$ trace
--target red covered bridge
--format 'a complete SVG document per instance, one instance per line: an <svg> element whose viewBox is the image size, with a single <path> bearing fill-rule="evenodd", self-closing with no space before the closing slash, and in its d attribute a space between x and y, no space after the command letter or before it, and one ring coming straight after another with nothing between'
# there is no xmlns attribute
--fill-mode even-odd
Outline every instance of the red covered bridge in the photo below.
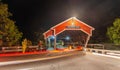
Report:
<svg viewBox="0 0 120 70"><path fill-rule="evenodd" d="M62 32L66 30L80 30L87 34L87 39L85 44L85 48L90 38L91 35L92 37L92 32L94 29L94 28L79 20L75 17L71 17L73 18L70 18L60 23L55 26L54 26L47 31L43 34L44 36L45 41L46 39L46 43L47 41L50 36L54 36L55 40L54 38L54 49L56 49L56 36Z"/></svg>

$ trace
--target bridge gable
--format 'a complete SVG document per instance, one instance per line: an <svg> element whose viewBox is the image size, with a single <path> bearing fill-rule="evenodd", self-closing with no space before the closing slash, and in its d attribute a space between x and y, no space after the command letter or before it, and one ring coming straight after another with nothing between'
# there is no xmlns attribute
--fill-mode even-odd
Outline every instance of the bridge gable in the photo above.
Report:
<svg viewBox="0 0 120 70"><path fill-rule="evenodd" d="M88 25L74 17L70 18L69 19L64 21L60 23L55 26L54 25L51 29L44 33L44 37L47 38L50 36L54 35L55 36L66 30L80 30L87 34L91 36L92 34L92 30L94 30L94 28Z"/></svg>

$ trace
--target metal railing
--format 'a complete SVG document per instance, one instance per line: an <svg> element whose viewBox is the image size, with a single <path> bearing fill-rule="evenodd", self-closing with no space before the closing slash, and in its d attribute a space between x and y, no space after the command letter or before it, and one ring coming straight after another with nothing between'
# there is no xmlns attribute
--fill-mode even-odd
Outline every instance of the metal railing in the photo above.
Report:
<svg viewBox="0 0 120 70"><path fill-rule="evenodd" d="M16 46L14 47L2 47L2 50L1 48L0 53L4 53L11 52L18 52L22 51L22 47L20 46Z"/></svg>
<svg viewBox="0 0 120 70"><path fill-rule="evenodd" d="M22 46L16 46L12 47L1 47L0 53L4 53L13 52L21 52L22 50ZM27 48L37 48L39 46L30 46Z"/></svg>
<svg viewBox="0 0 120 70"><path fill-rule="evenodd" d="M103 54L108 54L112 53L113 54L120 55L120 51L111 50L99 49L87 48L86 49L87 52L91 52Z"/></svg>

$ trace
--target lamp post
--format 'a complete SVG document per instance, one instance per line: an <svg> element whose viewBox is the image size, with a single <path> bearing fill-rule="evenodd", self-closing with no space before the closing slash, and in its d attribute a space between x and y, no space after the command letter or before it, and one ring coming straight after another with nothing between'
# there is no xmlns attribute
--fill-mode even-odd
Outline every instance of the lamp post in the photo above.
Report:
<svg viewBox="0 0 120 70"><path fill-rule="evenodd" d="M65 36L67 37L65 38L67 41L71 39L70 38L69 36Z"/></svg>

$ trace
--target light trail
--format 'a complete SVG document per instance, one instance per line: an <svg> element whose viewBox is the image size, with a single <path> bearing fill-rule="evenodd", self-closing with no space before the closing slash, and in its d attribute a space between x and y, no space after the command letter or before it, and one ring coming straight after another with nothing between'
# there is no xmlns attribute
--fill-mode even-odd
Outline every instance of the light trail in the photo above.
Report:
<svg viewBox="0 0 120 70"><path fill-rule="evenodd" d="M4 62L0 62L0 66L8 65L13 64L18 64L23 63L32 62L39 61L52 59L64 57L74 55L74 53L72 54L61 55L55 56L44 58L31 59L27 60L20 60L12 61Z"/></svg>

